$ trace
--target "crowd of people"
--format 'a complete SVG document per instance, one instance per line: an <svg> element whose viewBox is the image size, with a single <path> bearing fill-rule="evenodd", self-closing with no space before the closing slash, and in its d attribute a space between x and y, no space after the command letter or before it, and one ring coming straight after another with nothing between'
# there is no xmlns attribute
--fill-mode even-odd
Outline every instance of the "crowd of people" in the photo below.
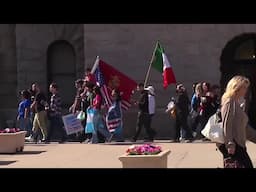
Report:
<svg viewBox="0 0 256 192"><path fill-rule="evenodd" d="M193 93L191 101L183 84L176 85L176 96L171 99L172 107L167 110L175 120L175 128L176 132L174 141L179 142L186 141L190 142L196 139L204 139L201 132L210 117L218 111L220 113L224 134L224 143L217 143L217 147L223 156L224 167L237 167L254 168L246 149L246 140L248 139L256 143L256 131L248 124L248 117L245 111L245 96L250 83L248 78L241 76L234 76L228 83L225 91L221 98L220 89L218 85L211 85L207 82L197 83L193 83ZM79 136L81 142L89 143L108 142L115 138L116 141L124 141L121 101L122 96L118 89L113 89L111 93L113 103L107 107L95 78L88 69L84 79L80 79L75 82L77 93L72 104L68 110L77 116L82 112L80 119L85 130L76 136ZM18 109L17 120L19 124L19 128L27 131L28 140L38 141L41 136L41 142L47 142L51 141L53 132L59 132L59 142L66 142L67 136L63 125L62 118L61 97L56 83L51 83L49 89L51 96L49 102L37 83L33 83L30 90L23 90L20 92L21 98ZM147 134L146 141L153 141L157 133L150 125L155 114L155 91L152 85L145 87L143 83L139 83L137 89L140 94L139 99L132 102L138 106L138 113L136 127L136 132L132 140L134 142L139 138L143 125Z"/></svg>
<svg viewBox="0 0 256 192"><path fill-rule="evenodd" d="M192 89L193 87L193 94L191 100L190 100L185 87L183 84L176 85L176 96L170 100L175 104L171 108L167 110L175 120L175 135L174 142L190 142L194 140L199 139L207 140L201 133L201 131L205 126L209 118L219 109L220 105L220 87L217 85L211 85L206 82L202 82L198 83L194 83ZM174 109L175 107L175 113Z"/></svg>
<svg viewBox="0 0 256 192"><path fill-rule="evenodd" d="M111 93L112 101L112 105L107 107L94 75L90 73L90 68L88 68L83 79L79 79L75 81L76 93L73 103L68 110L77 116L81 121L84 130L74 136L81 142L89 143L108 142L114 139L121 142L124 141L123 130L123 124L121 102L121 94L118 89L113 89ZM48 100L44 93L42 92L38 83L33 83L30 89L21 91L21 101L19 104L17 120L19 124L19 128L27 131L27 140L36 142L40 140L43 142L48 142L52 140L53 133L58 133L59 142L63 142L68 139L64 127L62 120L62 108L61 97L56 83L50 84L49 89L52 97ZM176 97L171 99L175 102L175 135L174 142L189 142L198 139L204 139L201 133L210 116L216 112L220 105L220 87L216 85L211 86L206 82L193 84L193 93L191 101L183 84L176 85ZM156 107L155 100L155 91L153 86L146 86L142 83L138 83L137 90L140 94L139 98L132 103L138 107L138 112L135 135L131 138L134 143L139 137L142 129L144 126L147 136L143 139L146 141L153 141L157 133L151 126L152 120L154 116Z"/></svg>
<svg viewBox="0 0 256 192"><path fill-rule="evenodd" d="M111 90L111 97L112 102L111 106L108 107L103 97L99 86L97 83L94 75L90 73L90 68L88 68L83 79L79 79L75 81L76 93L74 100L68 111L77 116L85 130L74 135L76 139L81 142L90 143L109 142L113 140L120 142L124 141L123 130L123 124L121 102L121 92L117 89ZM58 136L57 140L61 143L65 141L70 137L66 135L62 119L62 104L58 86L56 83L51 83L49 87L49 91L51 94L49 101L43 92L42 92L38 83L33 83L30 89L20 91L21 99L18 109L17 121L19 128L27 131L26 141L43 142L49 142L54 140L53 135ZM156 133L151 127L151 121L155 111L154 88L150 86L144 89L144 85L139 83L138 91L141 92L141 96L138 101L133 103L139 107L139 113L137 125L137 131L133 140L136 141L140 133L142 126L144 125L148 134L148 140L152 141Z"/></svg>

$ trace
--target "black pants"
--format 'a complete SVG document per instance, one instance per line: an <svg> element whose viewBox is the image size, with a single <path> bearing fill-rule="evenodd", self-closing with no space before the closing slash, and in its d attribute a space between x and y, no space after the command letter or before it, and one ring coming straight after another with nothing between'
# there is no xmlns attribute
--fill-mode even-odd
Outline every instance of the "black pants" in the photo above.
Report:
<svg viewBox="0 0 256 192"><path fill-rule="evenodd" d="M48 132L48 135L47 140L53 139L52 138L52 136L54 132L58 134L60 134L60 138L62 141L66 140L67 137L66 132L64 128L64 124L63 124L61 116L51 116L53 117L49 117L50 123L50 128Z"/></svg>
<svg viewBox="0 0 256 192"><path fill-rule="evenodd" d="M234 155L232 155L228 154L228 152L224 144L222 144L222 145L218 147L223 156L223 161L226 158L231 157L237 160L240 164L244 165L245 168L253 168L253 165L251 160L247 152L246 148L244 148L240 146L237 143L236 146Z"/></svg>
<svg viewBox="0 0 256 192"><path fill-rule="evenodd" d="M144 126L149 140L153 140L154 137L156 133L155 132L151 127L152 115L150 115L147 113L145 113L139 112L137 117L136 132L136 133L133 139L136 140L138 139L136 138L138 138L142 128L142 126Z"/></svg>
<svg viewBox="0 0 256 192"><path fill-rule="evenodd" d="M176 119L176 132L175 136L176 134L175 139L178 140L179 140L180 136L180 132L181 128L182 127L185 132L185 139L191 139L193 138L192 133L188 125L187 120L188 115L181 114L177 114Z"/></svg>

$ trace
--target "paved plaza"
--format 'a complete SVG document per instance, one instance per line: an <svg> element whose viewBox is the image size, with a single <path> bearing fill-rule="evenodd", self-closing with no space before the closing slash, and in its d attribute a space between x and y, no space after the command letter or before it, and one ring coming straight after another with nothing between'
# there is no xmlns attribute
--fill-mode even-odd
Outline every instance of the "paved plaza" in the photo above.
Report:
<svg viewBox="0 0 256 192"><path fill-rule="evenodd" d="M119 156L125 153L126 149L133 143L129 142L104 144L88 144L73 142L68 142L63 144L55 143L54 142L49 144L38 144L26 143L25 146L24 151L16 154L0 154L0 168L122 168L122 164L118 159ZM168 168L222 168L222 157L218 150L216 152L216 147L214 143L205 143L201 142L187 143L170 143L169 141L157 140L154 143L161 146L164 150L168 149L172 151L168 157ZM252 143L248 142L248 150L255 167L256 163L256 145Z"/></svg>

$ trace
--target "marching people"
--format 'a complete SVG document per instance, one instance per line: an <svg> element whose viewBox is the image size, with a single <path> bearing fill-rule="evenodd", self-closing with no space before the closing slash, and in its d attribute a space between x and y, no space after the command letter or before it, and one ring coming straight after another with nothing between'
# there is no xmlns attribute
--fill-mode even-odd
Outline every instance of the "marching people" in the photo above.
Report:
<svg viewBox="0 0 256 192"><path fill-rule="evenodd" d="M155 114L155 107L156 109L155 102L155 93L154 88L153 86L149 86L144 89L148 91L148 103L149 119L149 129L152 130L153 133L152 133L155 138L156 132L155 130L151 128L152 119ZM148 138L149 140L152 138Z"/></svg>
<svg viewBox="0 0 256 192"><path fill-rule="evenodd" d="M178 84L176 87L176 93L177 95L175 100L176 114L176 122L175 126L176 130L176 134L175 138L176 142L182 141L184 140L187 142L192 140L192 137L193 139L192 133L188 125L187 120L189 113L189 106L190 102L185 88L183 84Z"/></svg>
<svg viewBox="0 0 256 192"><path fill-rule="evenodd" d="M44 143L47 139L47 116L46 109L48 106L47 101L45 95L41 90L38 84L35 84L36 95L34 101L31 105L31 110L35 111L35 115L33 123L32 134L28 139L29 140L35 140L37 143L38 136L38 132L40 128L42 135L42 140Z"/></svg>
<svg viewBox="0 0 256 192"><path fill-rule="evenodd" d="M86 130L87 120L87 116L88 116L87 112L89 107L93 105L93 101L94 97L93 90L94 84L90 82L85 81L85 87L84 91L85 90L82 94L83 107L85 109L83 109L86 115L85 122L83 126L84 126L85 130L85 136L84 140L83 140L79 142L83 142L85 141L87 143L91 141L92 136L92 132L93 132L91 128L91 130L87 129Z"/></svg>
<svg viewBox="0 0 256 192"><path fill-rule="evenodd" d="M191 127L192 133L194 137L198 134L199 131L197 129L199 124L200 118L199 114L200 110L201 97L203 93L203 92L202 88L201 83L197 83L195 87L195 92L193 96L192 95L191 104L191 109L190 113L191 123Z"/></svg>
<svg viewBox="0 0 256 192"><path fill-rule="evenodd" d="M84 91L84 80L82 79L77 79L75 82L76 93L73 104L70 106L69 111L70 112L76 115L79 114L80 111L82 111L82 98L81 96ZM82 132L80 132L73 135L77 141L77 139L81 142L83 139L83 135L84 133Z"/></svg>
<svg viewBox="0 0 256 192"><path fill-rule="evenodd" d="M95 96L96 97L94 97L92 106L88 107L87 112L92 118L90 122L87 121L86 126L86 130L91 129L92 131L92 140L88 143L98 143L99 140L98 135L98 134L102 134L107 141L109 141L111 137L111 135L109 131L106 128L101 112L101 108L103 100L100 90L100 87L94 85L93 92ZM88 118L87 119L88 121Z"/></svg>
<svg viewBox="0 0 256 192"><path fill-rule="evenodd" d="M248 117L239 103L239 100L245 97L247 91L250 84L250 80L243 76L234 76L228 83L225 91L222 97L221 102L221 111L222 123L224 131L224 144L216 144L223 156L224 162L224 168L233 166L236 161L236 167L253 168L252 162L247 152L246 143L246 139L248 139L256 144L256 131L248 125ZM233 161L231 162L226 160L228 159Z"/></svg>
<svg viewBox="0 0 256 192"><path fill-rule="evenodd" d="M26 135L30 135L32 131L30 116L30 108L31 104L30 95L29 91L25 90L22 90L20 94L21 96L21 100L19 104L18 111L17 122L18 120L19 128L22 130L27 131Z"/></svg>
<svg viewBox="0 0 256 192"><path fill-rule="evenodd" d="M31 105L34 102L36 94L37 94L36 88L38 83L37 82L33 82L31 85L31 86L28 90L30 94ZM35 115L35 111L32 107L30 110L30 117L31 125L31 129L30 136L32 133L32 126L34 119ZM40 130L37 133L38 136L37 136L39 140L42 138L42 134Z"/></svg>
<svg viewBox="0 0 256 192"><path fill-rule="evenodd" d="M95 76L91 73L91 68L87 68L85 73L85 77L84 78L86 82L89 82L95 85L96 85L96 80Z"/></svg>
<svg viewBox="0 0 256 192"><path fill-rule="evenodd" d="M113 135L117 142L122 142L124 141L123 134L123 126L122 115L121 100L121 96L119 90L115 89L113 89L111 93L112 99L113 97L113 102L111 106L109 108L106 117L106 124L108 129Z"/></svg>
<svg viewBox="0 0 256 192"><path fill-rule="evenodd" d="M61 96L60 98L58 87L56 83L51 83L49 87L49 91L52 93L49 106L48 115L50 123L50 128L48 132L48 136L47 141L50 141L52 136L52 133L57 131L61 134L60 143L64 142L66 139L66 134L62 120L62 116L61 109L62 111L61 102Z"/></svg>
<svg viewBox="0 0 256 192"><path fill-rule="evenodd" d="M140 92L140 97L137 103L135 104L137 104L139 108L138 117L137 115L136 131L135 135L132 139L133 143L134 141L135 143L138 138L142 128L142 126L144 126L146 130L148 137L147 141L153 141L155 133L150 127L150 118L148 104L148 91L144 89L144 85L143 83L139 83L136 90Z"/></svg>
<svg viewBox="0 0 256 192"><path fill-rule="evenodd" d="M79 79L75 81L76 93L76 95L73 103L69 109L69 111L73 113L74 114L80 111L81 109L81 95L84 91L83 84L84 84L84 80L83 79Z"/></svg>

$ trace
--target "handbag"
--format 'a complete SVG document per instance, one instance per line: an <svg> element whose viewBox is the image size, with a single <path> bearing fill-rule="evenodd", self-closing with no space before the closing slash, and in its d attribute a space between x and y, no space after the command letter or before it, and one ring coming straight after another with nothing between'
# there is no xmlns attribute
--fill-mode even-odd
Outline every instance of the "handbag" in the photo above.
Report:
<svg viewBox="0 0 256 192"><path fill-rule="evenodd" d="M227 157L229 158L225 158L224 161L224 168L245 168L245 166L240 163L239 162L239 161L231 157Z"/></svg>
<svg viewBox="0 0 256 192"><path fill-rule="evenodd" d="M222 122L219 122L217 121L218 117L216 112L215 114L210 117L206 125L202 131L201 132L205 137L209 139L213 142L220 143L224 143L224 131L222 126Z"/></svg>
<svg viewBox="0 0 256 192"><path fill-rule="evenodd" d="M83 103L82 100L80 104L81 106L81 111L78 113L77 118L78 119L82 121L85 120L86 116L86 114L83 110Z"/></svg>
<svg viewBox="0 0 256 192"><path fill-rule="evenodd" d="M171 118L175 119L176 117L176 107L174 98L172 98L172 100L168 103L167 107L166 112L169 113Z"/></svg>
<svg viewBox="0 0 256 192"><path fill-rule="evenodd" d="M77 116L77 120L78 119L82 121L85 120L85 115L86 117L85 112L81 111L80 111Z"/></svg>
<svg viewBox="0 0 256 192"><path fill-rule="evenodd" d="M224 143L224 131L222 126L222 122L217 121L221 118L219 117L220 115L218 110L215 114L210 117L206 125L202 131L201 132L204 136L214 142L219 143ZM233 102L233 116L235 116L236 110L235 102Z"/></svg>

